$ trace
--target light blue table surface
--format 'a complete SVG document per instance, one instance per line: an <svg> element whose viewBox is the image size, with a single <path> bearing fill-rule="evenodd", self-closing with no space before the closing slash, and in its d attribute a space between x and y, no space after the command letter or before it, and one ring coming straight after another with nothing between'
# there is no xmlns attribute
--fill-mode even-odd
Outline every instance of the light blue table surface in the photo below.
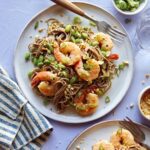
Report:
<svg viewBox="0 0 150 150"><path fill-rule="evenodd" d="M139 51L135 48L134 58L135 64L134 69L135 69L132 83L126 95L123 100L114 111L110 113L104 117L95 121L89 123L76 125L61 123L49 119L54 128L53 132L50 136L48 140L43 147L43 150L65 150L67 146L73 138L86 128L92 125L101 121L107 120L122 119L128 116L137 122L150 126L150 122L143 119L139 112L137 104L138 94L145 86L150 85L150 79L145 79L145 74L150 72L150 52L141 50ZM0 63L9 73L12 78L15 79L13 67L14 50L21 32L26 24L35 14L44 9L52 5L52 3L48 0L0 0ZM112 4L111 0L90 0L89 2L105 8L106 10L110 11L113 15L117 17L126 29L134 46L134 37L136 30L136 25L141 16L141 14L133 16L129 18L132 18L132 22L128 24L125 24L124 20L129 17L122 15L117 12L114 8ZM133 102L135 108L129 109L131 108L127 109ZM145 84L140 83L144 80ZM84 2L87 0L81 0ZM150 2L147 4L150 5Z"/></svg>

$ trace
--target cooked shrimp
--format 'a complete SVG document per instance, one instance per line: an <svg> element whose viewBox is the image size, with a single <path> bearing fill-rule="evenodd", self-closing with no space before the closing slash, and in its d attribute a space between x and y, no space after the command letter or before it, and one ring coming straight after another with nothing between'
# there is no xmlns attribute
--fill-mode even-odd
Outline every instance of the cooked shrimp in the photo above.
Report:
<svg viewBox="0 0 150 150"><path fill-rule="evenodd" d="M130 146L135 144L134 137L133 136L128 130L124 129L118 129L118 131L113 133L111 137L110 142L116 147L114 148L119 148L123 146Z"/></svg>
<svg viewBox="0 0 150 150"><path fill-rule="evenodd" d="M40 82L40 84L38 86L39 91L44 95L47 96L54 96L56 92L56 90L53 84L49 84L49 82L45 81L44 81Z"/></svg>
<svg viewBox="0 0 150 150"><path fill-rule="evenodd" d="M52 73L53 72L47 71L42 71L38 73L35 75L35 78L34 76L31 82L32 87L34 87L40 83L42 81L46 81L53 82L57 80L58 79L57 75Z"/></svg>
<svg viewBox="0 0 150 150"><path fill-rule="evenodd" d="M81 53L80 49L75 43L69 42L64 42L60 44L60 47L58 46L54 48L54 55L57 60L58 61L64 64L69 66L73 65L78 62L81 58Z"/></svg>
<svg viewBox="0 0 150 150"><path fill-rule="evenodd" d="M86 62L87 70L85 70L83 64L82 60L81 60L75 65L75 69L80 78L86 81L91 81L97 78L99 74L100 70L100 67L98 61L97 61L94 59L88 59Z"/></svg>
<svg viewBox="0 0 150 150"><path fill-rule="evenodd" d="M105 34L101 32L99 33L95 36L95 39L99 42L101 49L101 50L110 51L111 51L113 47L113 43L110 36L107 34Z"/></svg>
<svg viewBox="0 0 150 150"><path fill-rule="evenodd" d="M93 114L96 110L99 104L98 95L97 95L93 93L87 93L89 94L82 93L75 101L74 105L76 109L76 110L80 115L85 116Z"/></svg>
<svg viewBox="0 0 150 150"><path fill-rule="evenodd" d="M93 145L92 150L115 150L114 146L109 142L105 140L102 140Z"/></svg>

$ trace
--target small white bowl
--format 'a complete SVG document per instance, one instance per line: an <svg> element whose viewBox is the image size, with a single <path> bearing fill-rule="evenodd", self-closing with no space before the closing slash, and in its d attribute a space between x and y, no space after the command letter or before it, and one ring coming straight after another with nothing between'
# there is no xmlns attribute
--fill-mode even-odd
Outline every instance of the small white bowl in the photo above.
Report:
<svg viewBox="0 0 150 150"><path fill-rule="evenodd" d="M136 10L132 12L130 11L124 11L118 8L116 5L114 0L112 0L112 2L117 11L125 15L133 15L137 14L143 10L147 4L148 2L148 0L144 0Z"/></svg>
<svg viewBox="0 0 150 150"><path fill-rule="evenodd" d="M146 116L143 112L141 108L141 105L140 105L143 94L148 90L150 90L150 86L149 86L145 88L144 88L140 93L138 97L138 105L141 115L146 119L150 121L150 118L146 117Z"/></svg>

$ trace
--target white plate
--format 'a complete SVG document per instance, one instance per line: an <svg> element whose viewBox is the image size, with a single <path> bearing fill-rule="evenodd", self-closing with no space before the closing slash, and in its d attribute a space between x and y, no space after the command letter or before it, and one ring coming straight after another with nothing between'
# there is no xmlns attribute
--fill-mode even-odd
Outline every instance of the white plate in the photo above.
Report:
<svg viewBox="0 0 150 150"><path fill-rule="evenodd" d="M129 38L127 37L124 41L121 46L119 46L115 45L113 52L119 53L120 57L120 59L116 62L120 64L123 60L127 60L130 64L128 68L127 68L121 73L119 77L116 77L113 81L112 87L110 89L105 96L101 97L100 100L100 105L98 109L95 114L92 115L87 117L82 117L77 114L71 110L66 110L65 113L59 114L54 110L53 105L45 106L44 107L42 97L40 97L33 92L27 75L29 71L30 71L35 67L29 62L25 62L24 58L24 54L26 53L28 49L28 45L33 39L29 38L31 35L34 36L40 33L37 33L39 32L34 30L34 25L37 20L44 20L44 21L50 18L56 18L60 20L66 24L71 23L74 16L76 16L76 15L60 7L55 5L45 10L40 13L30 21L22 33L18 42L17 48L16 49L14 63L16 78L20 87L24 94L32 105L36 108L43 114L48 117L58 121L69 123L81 123L91 121L99 118L107 114L119 104L127 91L131 82L132 77L133 73L132 47ZM121 31L126 32L118 21L110 14L101 8L94 6L90 4L80 3L75 3L82 9L89 14L101 20L105 20L111 24L113 26L117 26ZM111 101L109 104L105 104L105 100L104 100L106 95L109 95ZM83 19L83 24L88 25L89 21L85 19ZM40 23L40 27L38 28L45 27L46 27L46 24L42 23ZM53 107L53 110L49 109ZM63 13L63 18L62 16Z"/></svg>
<svg viewBox="0 0 150 150"><path fill-rule="evenodd" d="M80 150L91 150L93 145L100 140L110 140L110 136L111 136L113 132L117 131L121 126L119 125L119 121L105 121L107 122L102 122L94 125L90 127L85 130L72 141L69 145L67 149L68 150L76 150L77 147L80 147ZM142 130L145 134L146 139L145 143L147 143L148 144L150 140L150 129L147 127L139 124Z"/></svg>

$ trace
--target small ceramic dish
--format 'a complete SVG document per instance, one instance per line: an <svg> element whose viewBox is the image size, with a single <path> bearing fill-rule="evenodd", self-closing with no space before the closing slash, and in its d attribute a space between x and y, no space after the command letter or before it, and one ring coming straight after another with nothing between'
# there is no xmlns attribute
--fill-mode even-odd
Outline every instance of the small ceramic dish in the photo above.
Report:
<svg viewBox="0 0 150 150"><path fill-rule="evenodd" d="M150 121L150 115L146 115L144 112L145 111L149 111L147 110L149 106L150 107L150 105L148 105L145 101L144 99L143 101L144 97L147 95L150 95L150 86L149 86L145 88L140 92L138 99L138 105L141 115L145 118ZM143 107L145 110L143 111ZM143 102L143 103L142 105L142 100ZM150 108L149 109L150 112Z"/></svg>
<svg viewBox="0 0 150 150"><path fill-rule="evenodd" d="M112 2L116 10L121 13L125 15L134 15L139 13L140 12L146 7L148 0L144 0L140 5L135 11L126 11L119 9L116 5L114 0L112 0Z"/></svg>

